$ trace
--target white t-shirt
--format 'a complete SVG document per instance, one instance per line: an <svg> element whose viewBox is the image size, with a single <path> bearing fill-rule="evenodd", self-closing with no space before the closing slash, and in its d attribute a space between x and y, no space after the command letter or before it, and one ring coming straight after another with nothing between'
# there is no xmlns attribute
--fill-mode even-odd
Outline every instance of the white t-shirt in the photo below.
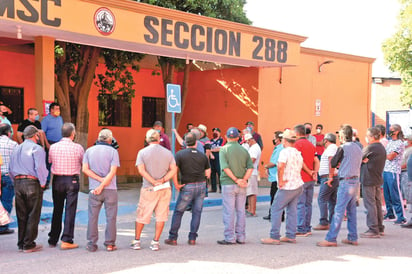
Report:
<svg viewBox="0 0 412 274"><path fill-rule="evenodd" d="M293 190L298 188L304 184L301 175L301 170L303 166L303 159L301 153L296 148L292 147L287 147L282 150L279 155L278 163L286 163L283 176L283 180L288 182L281 188L287 190Z"/></svg>
<svg viewBox="0 0 412 274"><path fill-rule="evenodd" d="M251 158L255 158L256 160L253 165L253 170L252 175L258 175L258 167L260 160L261 154L261 150L260 146L256 143L250 147L248 151Z"/></svg>
<svg viewBox="0 0 412 274"><path fill-rule="evenodd" d="M338 148L336 144L330 144L325 150L322 155L321 158L320 162L319 175L328 175L329 173L329 157L333 157L335 155Z"/></svg>

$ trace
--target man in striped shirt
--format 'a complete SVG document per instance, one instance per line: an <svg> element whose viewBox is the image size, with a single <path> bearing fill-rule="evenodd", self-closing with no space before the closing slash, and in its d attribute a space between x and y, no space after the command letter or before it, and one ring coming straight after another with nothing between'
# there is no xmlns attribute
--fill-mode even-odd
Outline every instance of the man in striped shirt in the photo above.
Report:
<svg viewBox="0 0 412 274"><path fill-rule="evenodd" d="M65 211L64 228L62 238L61 249L71 249L79 247L73 243L75 218L77 206L79 187L79 175L81 170L84 151L83 147L79 144L73 142L76 134L75 127L72 123L65 123L62 128L62 134L63 138L58 142L51 145L49 152L49 163L52 163L51 170L53 175L52 192L54 206L51 229L48 242L51 247L55 247L58 241L62 228L62 222L63 208L66 200Z"/></svg>

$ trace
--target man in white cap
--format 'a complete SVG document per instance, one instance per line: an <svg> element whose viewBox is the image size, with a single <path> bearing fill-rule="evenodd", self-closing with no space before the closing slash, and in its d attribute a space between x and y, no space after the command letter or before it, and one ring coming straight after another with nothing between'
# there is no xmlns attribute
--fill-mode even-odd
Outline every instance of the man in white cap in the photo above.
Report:
<svg viewBox="0 0 412 274"><path fill-rule="evenodd" d="M118 201L116 175L117 169L120 165L118 151L111 146L113 137L112 132L108 129L104 129L99 132L98 141L95 145L87 149L84 155L82 172L89 177L89 188L90 190L88 204L88 221L87 238L88 242L87 246L87 250L93 252L97 250L98 232L98 218L100 210L103 204L105 205L106 221L105 241L106 251L113 251L117 249L115 244L116 238L116 224Z"/></svg>
<svg viewBox="0 0 412 274"><path fill-rule="evenodd" d="M137 250L141 250L141 234L145 225L150 223L154 211L156 220L154 239L151 242L150 249L154 251L158 251L160 246L159 241L164 225L168 218L170 200L171 198L171 188L169 180L172 179L177 171L176 162L171 152L160 145L160 135L156 130L150 129L146 134L146 142L150 144L138 152L136 163L137 168L140 174L143 178L143 183L140 194L140 198L138 206L135 227L135 238L131 244L131 249Z"/></svg>

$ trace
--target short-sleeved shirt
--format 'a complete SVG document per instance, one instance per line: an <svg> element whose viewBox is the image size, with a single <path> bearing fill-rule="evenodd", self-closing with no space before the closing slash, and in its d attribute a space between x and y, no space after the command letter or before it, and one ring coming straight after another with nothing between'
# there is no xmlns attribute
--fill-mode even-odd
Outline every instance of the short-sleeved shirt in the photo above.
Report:
<svg viewBox="0 0 412 274"><path fill-rule="evenodd" d="M83 164L87 163L92 171L100 177L104 177L108 175L110 171L112 166L120 166L118 151L108 144L99 143L89 148L88 148L84 154L83 160ZM93 190L99 186L101 183L94 179L89 177L89 189ZM112 179L111 183L104 189L117 189L116 178L116 174Z"/></svg>
<svg viewBox="0 0 412 274"><path fill-rule="evenodd" d="M83 159L84 151L83 147L81 145L74 142L69 138L62 138L62 140L50 146L49 155L49 163L52 163L51 170L52 173L58 175L76 175L80 174Z"/></svg>
<svg viewBox="0 0 412 274"><path fill-rule="evenodd" d="M283 144L278 144L274 149L270 159L270 162L276 165L273 167L268 169L269 174L268 178L269 182L277 182L278 180L278 176L277 172L278 172L277 168L277 164L280 152L284 149Z"/></svg>
<svg viewBox="0 0 412 274"><path fill-rule="evenodd" d="M323 145L317 145L316 143L316 152L318 156L321 156L323 153L325 149ZM314 134L316 135L312 135L316 138L316 142L322 142L324 138L324 135L322 134Z"/></svg>
<svg viewBox="0 0 412 274"><path fill-rule="evenodd" d="M36 120L33 122L28 119L27 119L23 121L18 127L17 131L23 133L24 129L28 126L32 125L36 127L38 129L42 129L41 123L40 122Z"/></svg>
<svg viewBox="0 0 412 274"><path fill-rule="evenodd" d="M170 141L168 135L167 135L162 132L160 134L160 145L161 145L166 148L166 149L171 150L171 148Z"/></svg>
<svg viewBox="0 0 412 274"><path fill-rule="evenodd" d="M56 117L50 114L49 114L41 120L41 125L42 129L45 133L47 140L54 142L57 142L61 140L62 136L61 130L63 125L63 120L61 116Z"/></svg>
<svg viewBox="0 0 412 274"><path fill-rule="evenodd" d="M14 149L18 145L17 142L16 142L12 140L8 137L4 135L3 135L1 136L0 137L0 154L2 158L1 171L1 175L6 175L9 171L10 156L12 153Z"/></svg>
<svg viewBox="0 0 412 274"><path fill-rule="evenodd" d="M338 148L336 144L330 144L324 151L321 157L320 163L319 174L320 175L328 175L329 173L329 157L333 157L335 155Z"/></svg>
<svg viewBox="0 0 412 274"><path fill-rule="evenodd" d="M224 144L225 143L223 138L222 137L218 137L220 138L210 140L210 143L211 149L214 149L222 147ZM213 154L215 158L214 160L218 160L219 158L219 152L212 152L212 154Z"/></svg>
<svg viewBox="0 0 412 274"><path fill-rule="evenodd" d="M165 148L159 144L153 144L153 143L148 146L142 149L138 152L136 162L136 166L144 164L146 172L147 172L156 180L163 178L168 172L171 164L175 164L176 163L171 151ZM143 178L143 183L142 187L144 188L154 186L150 182Z"/></svg>
<svg viewBox="0 0 412 274"><path fill-rule="evenodd" d="M386 147L386 151L387 155L388 155L393 152L397 154L394 159L390 160L387 159L385 163L384 171L399 174L401 173L401 163L404 151L404 144L402 140L390 140L387 146Z"/></svg>
<svg viewBox="0 0 412 274"><path fill-rule="evenodd" d="M313 169L314 163L314 158L316 154L316 150L315 147L308 139L304 138L301 138L296 141L295 146L296 149L301 152L302 157L304 162L309 169ZM314 180L310 174L306 173L302 168L301 173L301 175L304 182L309 182Z"/></svg>
<svg viewBox="0 0 412 274"><path fill-rule="evenodd" d="M258 175L258 168L260 160L261 154L261 150L260 146L256 143L250 147L248 151L251 158L252 158L256 159L254 163L253 164L253 170L252 175Z"/></svg>
<svg viewBox="0 0 412 274"><path fill-rule="evenodd" d="M286 183L282 189L288 190L292 190L301 187L304 183L301 176L301 172L303 165L303 159L300 151L292 147L287 147L282 150L279 155L278 163L285 163L286 165L284 170L283 179Z"/></svg>
<svg viewBox="0 0 412 274"><path fill-rule="evenodd" d="M371 143L363 149L363 159L368 159L367 162L362 164L361 169L361 181L363 185L371 186L376 185L374 186L379 186L383 184L383 179L382 175L385 164L386 158L386 151L383 145L379 142L375 143Z"/></svg>
<svg viewBox="0 0 412 274"><path fill-rule="evenodd" d="M176 164L180 170L181 176L181 182L184 184L188 183L201 182L205 182L205 170L209 169L210 167L208 159L205 155L194 148L187 148L176 153Z"/></svg>
<svg viewBox="0 0 412 274"><path fill-rule="evenodd" d="M253 169L253 164L251 159L247 150L242 147L238 142L234 141L235 142L229 142L224 146L220 149L219 155L220 165L222 172L221 171L220 181L222 185L236 184L224 171L224 169L229 168L232 172L236 178L243 178L243 177L248 169Z"/></svg>

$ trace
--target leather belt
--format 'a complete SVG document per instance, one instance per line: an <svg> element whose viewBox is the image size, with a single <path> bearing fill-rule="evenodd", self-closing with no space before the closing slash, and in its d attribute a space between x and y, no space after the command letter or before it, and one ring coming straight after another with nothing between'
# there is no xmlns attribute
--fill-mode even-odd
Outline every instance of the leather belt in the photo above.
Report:
<svg viewBox="0 0 412 274"><path fill-rule="evenodd" d="M349 177L341 177L340 176L339 181L346 180L358 179L360 177L356 176L353 176Z"/></svg>
<svg viewBox="0 0 412 274"><path fill-rule="evenodd" d="M13 178L15 179L27 179L38 180L38 178L34 176L28 175L18 175Z"/></svg>

